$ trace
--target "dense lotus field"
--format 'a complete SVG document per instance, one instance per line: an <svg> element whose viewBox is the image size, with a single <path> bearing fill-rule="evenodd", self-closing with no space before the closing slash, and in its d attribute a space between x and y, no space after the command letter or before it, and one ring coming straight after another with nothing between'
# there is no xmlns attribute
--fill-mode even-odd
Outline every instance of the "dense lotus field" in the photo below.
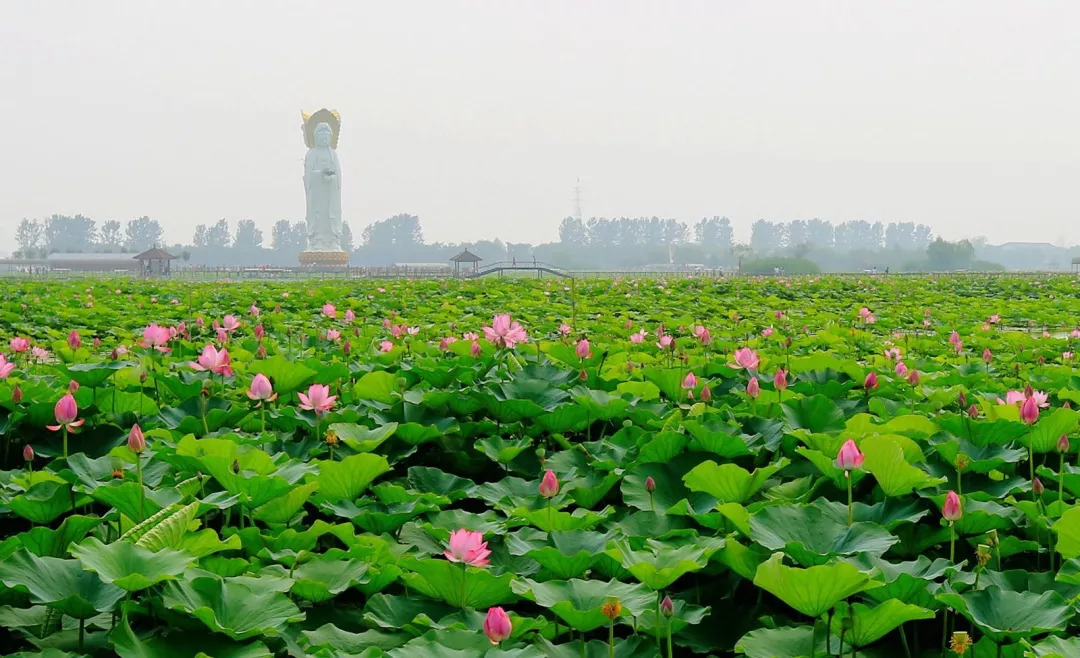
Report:
<svg viewBox="0 0 1080 658"><path fill-rule="evenodd" d="M753 656L1079 656L1080 534L1079 399L1080 306L1073 277L966 276L689 280L300 282L203 284L98 280L6 283L0 294L0 648L5 655L253 658L259 656Z"/></svg>

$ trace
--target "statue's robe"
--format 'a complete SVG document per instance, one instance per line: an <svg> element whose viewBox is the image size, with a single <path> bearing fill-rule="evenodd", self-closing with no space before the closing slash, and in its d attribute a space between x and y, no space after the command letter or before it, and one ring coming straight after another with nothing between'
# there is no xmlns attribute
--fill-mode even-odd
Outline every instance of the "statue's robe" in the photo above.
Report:
<svg viewBox="0 0 1080 658"><path fill-rule="evenodd" d="M337 154L332 148L316 146L308 150L305 159L304 181L307 201L306 216L309 240L308 249L314 251L339 251L342 224L341 205L341 174ZM333 175L326 175L327 170L332 171Z"/></svg>

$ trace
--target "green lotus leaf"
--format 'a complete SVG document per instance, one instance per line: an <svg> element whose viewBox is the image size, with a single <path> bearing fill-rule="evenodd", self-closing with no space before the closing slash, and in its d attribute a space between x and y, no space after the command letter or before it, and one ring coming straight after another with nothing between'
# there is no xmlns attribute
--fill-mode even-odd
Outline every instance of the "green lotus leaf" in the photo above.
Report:
<svg viewBox="0 0 1080 658"><path fill-rule="evenodd" d="M689 490L708 493L722 503L744 503L757 493L770 477L788 465L789 461L784 457L775 463L755 470L751 473L734 464L728 463L722 465L710 460L701 463L683 477L683 481Z"/></svg>
<svg viewBox="0 0 1080 658"><path fill-rule="evenodd" d="M654 591L667 589L684 574L701 570L705 567L711 554L723 547L724 540L718 539L714 541L703 541L678 547L672 547L659 542L650 542L650 551L633 551L627 541L616 542L613 548L606 551L608 555L617 561L639 581Z"/></svg>
<svg viewBox="0 0 1080 658"><path fill-rule="evenodd" d="M78 515L69 515L56 530L43 527L36 527L17 536L22 546L39 557L61 557L67 554L69 545L74 542L78 542L92 529L102 523L100 518Z"/></svg>
<svg viewBox="0 0 1080 658"><path fill-rule="evenodd" d="M515 597L510 586L512 575L508 573L499 576L493 575L489 569L470 567L463 569L461 564L452 563L445 559L440 557L424 559L409 558L401 560L400 565L405 571L401 576L410 588L434 599L440 600L457 607L485 608L513 601Z"/></svg>
<svg viewBox="0 0 1080 658"><path fill-rule="evenodd" d="M319 487L318 493L320 498L331 503L343 500L355 500L368 486L378 476L390 470L390 466L385 457L378 455L364 453L347 457L340 461L319 461L319 473L317 480Z"/></svg>
<svg viewBox="0 0 1080 658"><path fill-rule="evenodd" d="M805 658L815 656L826 651L824 633L819 633L815 643L814 630L811 626L795 627L761 628L751 631L739 639L735 647L736 653L743 654L750 658Z"/></svg>
<svg viewBox="0 0 1080 658"><path fill-rule="evenodd" d="M259 635L278 636L284 624L300 621L306 617L289 598L281 593L244 585L230 579L196 578L189 581L174 581L166 583L162 595L162 603L166 608L179 611L194 616L213 631L223 633L235 640L245 640Z"/></svg>
<svg viewBox="0 0 1080 658"><path fill-rule="evenodd" d="M250 367L251 374L262 374L269 378L276 392L280 395L288 395L299 390L314 380L317 373L313 370L300 363L288 359L281 355L276 355L270 358L258 361Z"/></svg>
<svg viewBox="0 0 1080 658"><path fill-rule="evenodd" d="M616 581L578 580L538 582L525 578L513 580L512 586L513 592L551 611L575 630L586 632L608 625L609 621L602 611L603 604L616 598L621 604L623 615L639 616L654 604L655 594L644 586Z"/></svg>
<svg viewBox="0 0 1080 658"><path fill-rule="evenodd" d="M87 619L99 613L110 612L125 594L124 590L114 585L105 583L93 572L85 571L79 560L37 556L23 548L0 563L0 580L9 587L21 587L28 591L34 602L45 604L78 619Z"/></svg>
<svg viewBox="0 0 1080 658"><path fill-rule="evenodd" d="M79 560L85 568L98 574L102 581L115 585L129 592L143 590L163 581L172 579L182 573L194 559L185 552L164 548L154 551L130 542L120 541L105 545L95 538L90 538L79 544L73 545L71 551L73 556Z"/></svg>
<svg viewBox="0 0 1080 658"><path fill-rule="evenodd" d="M902 624L910 621L935 618L934 612L922 607L893 600L887 600L873 607L857 603L851 604L839 603L832 618L833 623L832 630L833 635L839 638L844 627L849 629L843 636L847 643L855 647L865 647L880 639Z"/></svg>
<svg viewBox="0 0 1080 658"><path fill-rule="evenodd" d="M368 400L388 404L393 403L398 392L398 376L386 371L373 371L363 375L353 386L353 396L359 400Z"/></svg>
<svg viewBox="0 0 1080 658"><path fill-rule="evenodd" d="M783 414L790 426L795 429L806 429L812 432L825 432L839 430L844 428L844 415L834 402L824 395L814 395L782 403Z"/></svg>
<svg viewBox="0 0 1080 658"><path fill-rule="evenodd" d="M219 636L210 635L199 638L198 642L191 642L182 637L181 631L164 635L152 635L141 637L132 630L126 619L121 619L109 635L112 647L120 658L199 658L203 656L214 656L214 658L268 658L274 655L259 641L244 645Z"/></svg>
<svg viewBox="0 0 1080 658"><path fill-rule="evenodd" d="M373 428L369 428L353 423L335 423L328 426L328 431L334 432L341 441L358 453L365 453L372 452L395 433L398 427L397 423L392 422Z"/></svg>
<svg viewBox="0 0 1080 658"><path fill-rule="evenodd" d="M419 635L428 628L432 627L435 621L455 612L455 608L443 603L417 597L401 596L392 596L384 594L379 594L369 598L364 607L363 620L374 626L391 630L404 630L414 635Z"/></svg>
<svg viewBox="0 0 1080 658"><path fill-rule="evenodd" d="M957 610L979 628L980 632L1000 643L1006 640L1013 640L1046 632L1064 631L1071 612L1068 603L1059 593L1051 591L1040 595L1028 592L1012 592L993 587L976 591L970 591L960 594L950 592L938 594L938 599Z"/></svg>
<svg viewBox="0 0 1080 658"><path fill-rule="evenodd" d="M7 503L7 507L16 514L36 524L48 524L72 508L72 501L71 486L65 483L48 481L33 485L27 491L12 498Z"/></svg>
<svg viewBox="0 0 1080 658"><path fill-rule="evenodd" d="M549 532L554 530L563 531L589 529L594 528L616 513L614 507L608 506L598 512L584 509L576 509L571 513L556 510L552 508L530 509L519 507L510 512L513 518L520 519L544 531Z"/></svg>
<svg viewBox="0 0 1080 658"><path fill-rule="evenodd" d="M1025 445L1030 445L1034 452L1041 454L1055 451L1060 437L1074 434L1080 421L1080 412L1071 409L1057 408L1050 412L1042 415L1026 436L1020 440Z"/></svg>
<svg viewBox="0 0 1080 658"><path fill-rule="evenodd" d="M332 624L324 624L316 629L301 631L308 643L309 655L321 655L310 651L321 647L333 651L327 656L338 657L364 656L364 658L382 656L384 652L398 647L409 641L413 637L405 633L392 633L376 630L368 630L361 633L354 633L343 630Z"/></svg>
<svg viewBox="0 0 1080 658"><path fill-rule="evenodd" d="M742 430L736 426L732 426L716 418L703 421L688 419L682 424L693 438L690 443L690 450L714 453L725 459L734 459L752 454L745 440L737 435Z"/></svg>
<svg viewBox="0 0 1080 658"><path fill-rule="evenodd" d="M750 538L771 551L785 551L803 565L810 566L827 563L831 557L861 553L881 555L899 540L879 525L866 522L859 522L849 526L843 521L815 506L766 506L750 517Z"/></svg>
<svg viewBox="0 0 1080 658"><path fill-rule="evenodd" d="M852 565L843 562L814 566L805 569L788 567L782 564L783 555L775 552L772 557L759 565L753 583L769 592L797 611L814 619L824 614L839 602L854 594L882 585Z"/></svg>
<svg viewBox="0 0 1080 658"><path fill-rule="evenodd" d="M491 436L475 443L476 448L496 463L507 464L516 458L533 444L532 439L527 437L516 440L508 440L498 436Z"/></svg>
<svg viewBox="0 0 1080 658"><path fill-rule="evenodd" d="M944 481L944 478L934 478L923 470L908 463L905 457L903 449L897 441L887 436L871 436L863 440L859 446L865 457L863 468L874 476L883 492L888 496L900 496L908 494L914 489L929 487Z"/></svg>
<svg viewBox="0 0 1080 658"><path fill-rule="evenodd" d="M363 582L370 564L358 559L347 560L333 556L327 557L323 556L306 562L294 569L291 576L294 582L290 593L316 604L327 601L349 588Z"/></svg>
<svg viewBox="0 0 1080 658"><path fill-rule="evenodd" d="M317 481L313 481L304 485L296 485L285 494L268 502L255 510L253 514L255 519L270 524L285 524L292 520L319 486Z"/></svg>
<svg viewBox="0 0 1080 658"><path fill-rule="evenodd" d="M1080 638L1074 637L1066 639L1056 636L1051 636L1035 644L1032 640L1025 638L1020 641L1029 651L1027 655L1033 658L1069 658L1080 654Z"/></svg>

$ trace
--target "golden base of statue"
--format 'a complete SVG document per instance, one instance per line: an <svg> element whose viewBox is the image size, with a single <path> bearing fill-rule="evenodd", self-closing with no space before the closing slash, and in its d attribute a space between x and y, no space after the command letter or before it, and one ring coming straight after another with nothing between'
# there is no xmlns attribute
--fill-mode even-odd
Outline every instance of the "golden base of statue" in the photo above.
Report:
<svg viewBox="0 0 1080 658"><path fill-rule="evenodd" d="M320 268L343 268L348 266L349 253L345 251L304 251L299 254L299 261L302 266Z"/></svg>

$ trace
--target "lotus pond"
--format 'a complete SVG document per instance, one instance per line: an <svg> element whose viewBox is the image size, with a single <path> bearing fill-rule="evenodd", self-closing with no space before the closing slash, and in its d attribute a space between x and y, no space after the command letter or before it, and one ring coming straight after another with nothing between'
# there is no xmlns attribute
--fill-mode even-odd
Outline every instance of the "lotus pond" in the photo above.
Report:
<svg viewBox="0 0 1080 658"><path fill-rule="evenodd" d="M0 647L5 655L162 657L355 656L752 656L1079 656L1076 607L1080 589L1080 473L1078 457L1080 310L1074 277L965 276L685 280L304 282L203 284L98 279L8 283L0 295L0 598Z"/></svg>

